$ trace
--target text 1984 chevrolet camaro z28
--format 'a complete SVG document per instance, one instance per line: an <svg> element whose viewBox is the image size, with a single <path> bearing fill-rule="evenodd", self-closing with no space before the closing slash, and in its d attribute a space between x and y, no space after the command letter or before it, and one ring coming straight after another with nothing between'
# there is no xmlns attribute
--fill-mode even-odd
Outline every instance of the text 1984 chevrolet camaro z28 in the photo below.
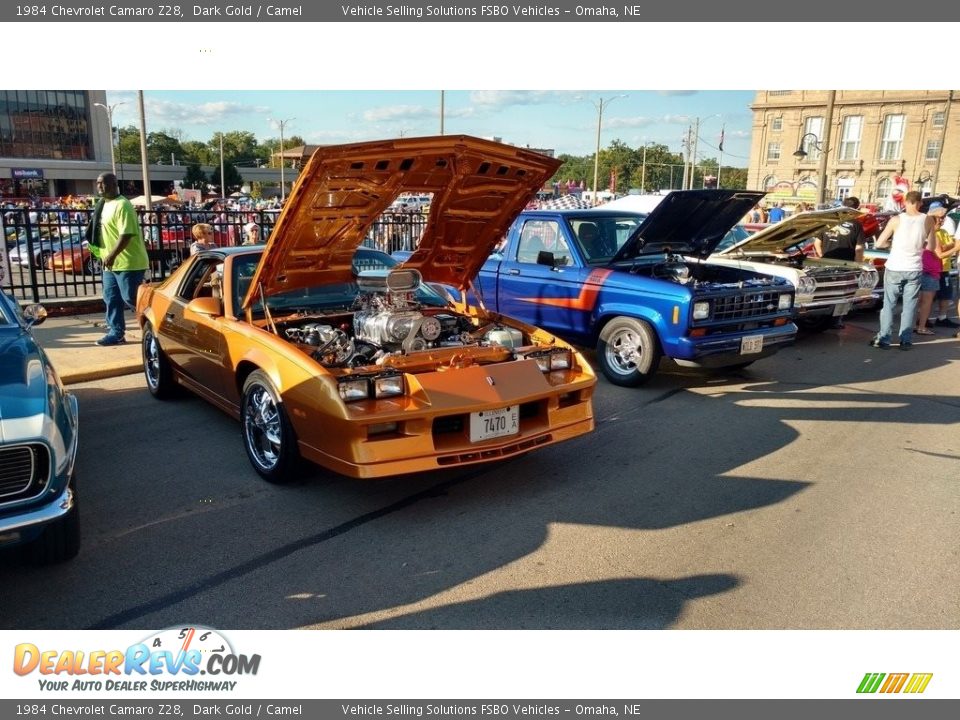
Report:
<svg viewBox="0 0 960 720"><path fill-rule="evenodd" d="M243 443L255 471L271 482L288 480L300 456L349 477L377 477L506 458L589 432L593 427L592 395L596 378L586 361L568 345L544 331L486 310L448 302L423 281L464 289L517 215L556 169L557 161L536 153L475 138L443 136L320 148L304 169L266 246L215 249L192 257L165 282L141 287L138 300L146 379L151 393L162 398L180 383L241 420ZM402 268L380 251L358 248L376 217L402 192L433 193L429 219L414 256Z"/></svg>

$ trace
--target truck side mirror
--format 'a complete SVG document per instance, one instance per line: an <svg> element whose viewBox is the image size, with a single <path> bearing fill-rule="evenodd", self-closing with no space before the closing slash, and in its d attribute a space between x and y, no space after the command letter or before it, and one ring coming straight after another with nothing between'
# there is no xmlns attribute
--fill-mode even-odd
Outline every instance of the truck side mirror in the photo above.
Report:
<svg viewBox="0 0 960 720"><path fill-rule="evenodd" d="M547 266L552 268L556 266L556 261L553 252L544 250L539 250L537 257L537 264Z"/></svg>

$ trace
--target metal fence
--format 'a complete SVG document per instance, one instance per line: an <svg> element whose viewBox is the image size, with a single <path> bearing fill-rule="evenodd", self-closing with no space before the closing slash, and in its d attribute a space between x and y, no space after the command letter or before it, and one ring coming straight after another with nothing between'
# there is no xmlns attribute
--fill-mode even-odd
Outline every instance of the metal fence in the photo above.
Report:
<svg viewBox="0 0 960 720"><path fill-rule="evenodd" d="M3 268L2 290L17 300L34 302L99 296L102 282L100 264L87 250L84 235L91 211L54 208L0 210L5 251L0 258ZM278 210L250 211L156 210L149 212L138 210L140 224L150 260L148 279L157 280L167 277L189 253L192 225L203 222L214 226L214 244L221 246L239 245L243 242L245 224L253 222L260 226L262 242L268 239L279 215ZM419 241L427 219L420 213L383 213L372 225L362 244L388 252L414 249Z"/></svg>

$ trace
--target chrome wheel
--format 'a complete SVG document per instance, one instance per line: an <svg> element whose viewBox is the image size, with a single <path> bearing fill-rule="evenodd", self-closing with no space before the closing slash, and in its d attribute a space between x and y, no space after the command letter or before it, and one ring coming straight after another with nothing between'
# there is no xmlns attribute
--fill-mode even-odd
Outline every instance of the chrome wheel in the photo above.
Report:
<svg viewBox="0 0 960 720"><path fill-rule="evenodd" d="M145 378L148 389L153 396L159 399L165 399L171 396L176 388L169 362L162 349L158 339L151 325L148 323L143 326L142 347L142 358Z"/></svg>
<svg viewBox="0 0 960 720"><path fill-rule="evenodd" d="M626 317L618 317L606 324L600 333L597 350L599 363L604 374L610 382L617 385L633 387L642 384L656 371L660 357L660 349L657 338L651 326L642 320Z"/></svg>
<svg viewBox="0 0 960 720"><path fill-rule="evenodd" d="M272 470L278 463L282 447L283 437L278 410L269 391L261 386L255 386L248 395L244 411L244 430L246 442L252 458L257 465L264 470Z"/></svg>
<svg viewBox="0 0 960 720"><path fill-rule="evenodd" d="M296 437L287 417L282 401L266 373L258 369L250 375L244 384L241 411L242 436L246 452L255 470L267 481L275 483L287 482L293 478L295 468L300 461Z"/></svg>

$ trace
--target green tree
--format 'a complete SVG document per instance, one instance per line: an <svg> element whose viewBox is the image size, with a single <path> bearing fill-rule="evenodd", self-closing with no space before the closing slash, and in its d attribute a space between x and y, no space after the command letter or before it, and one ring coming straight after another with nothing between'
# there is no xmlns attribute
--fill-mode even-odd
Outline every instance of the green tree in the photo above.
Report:
<svg viewBox="0 0 960 720"><path fill-rule="evenodd" d="M150 163L161 163L165 164L170 162L172 156L182 161L184 154L180 141L176 138L163 132L152 132L147 135L148 158Z"/></svg>
<svg viewBox="0 0 960 720"><path fill-rule="evenodd" d="M243 177L233 164L224 160L225 194L228 195L233 192L239 190L243 183ZM218 163L211 174L210 181L219 190L221 186L220 171L220 167Z"/></svg>
<svg viewBox="0 0 960 720"><path fill-rule="evenodd" d="M219 146L215 152L212 152L207 144L199 141L187 141L182 144L182 150L185 162L203 165L213 165L219 163Z"/></svg>
<svg viewBox="0 0 960 720"><path fill-rule="evenodd" d="M198 163L190 163L187 167L186 173L183 181L183 185L188 188L205 190L208 183L208 179Z"/></svg>

